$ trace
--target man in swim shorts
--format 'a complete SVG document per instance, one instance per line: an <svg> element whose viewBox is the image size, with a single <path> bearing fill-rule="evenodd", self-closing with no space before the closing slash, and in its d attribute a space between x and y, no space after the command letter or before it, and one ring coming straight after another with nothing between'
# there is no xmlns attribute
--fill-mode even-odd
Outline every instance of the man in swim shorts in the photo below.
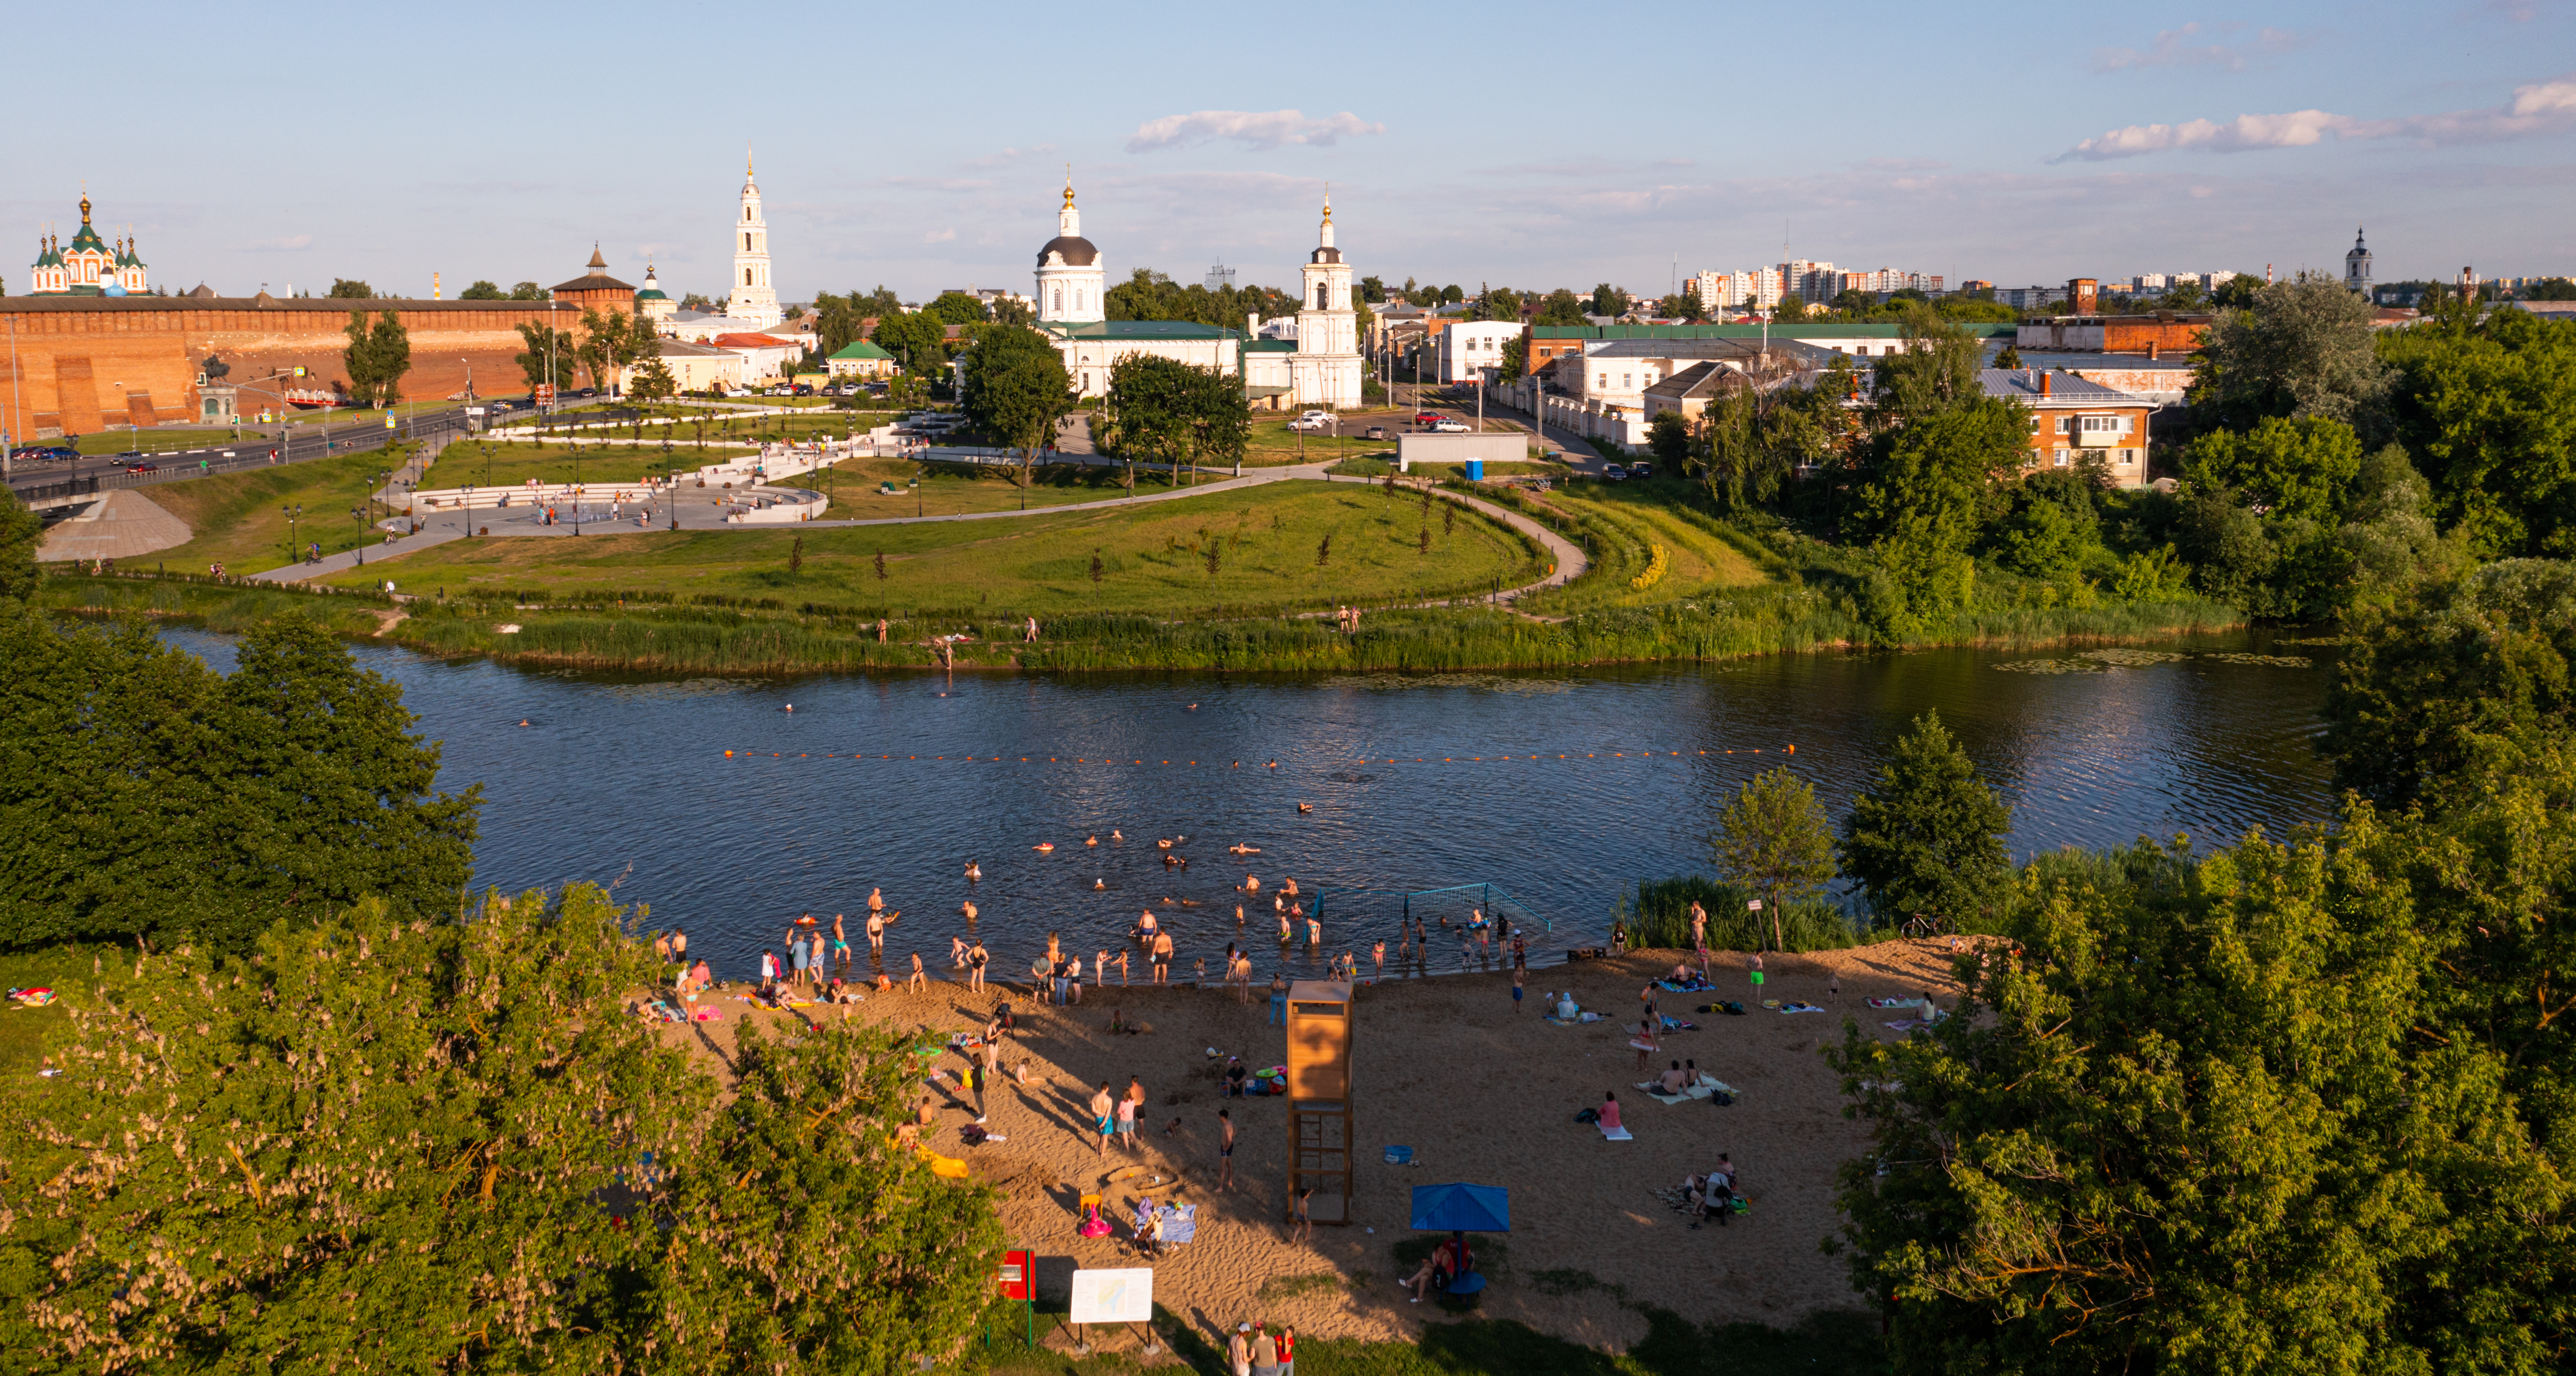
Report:
<svg viewBox="0 0 2576 1376"><path fill-rule="evenodd" d="M1097 1139L1096 1154L1105 1156L1106 1145L1114 1131L1115 1122L1114 1115L1115 1101L1108 1081L1101 1081L1097 1092L1088 1103L1095 1122Z"/></svg>

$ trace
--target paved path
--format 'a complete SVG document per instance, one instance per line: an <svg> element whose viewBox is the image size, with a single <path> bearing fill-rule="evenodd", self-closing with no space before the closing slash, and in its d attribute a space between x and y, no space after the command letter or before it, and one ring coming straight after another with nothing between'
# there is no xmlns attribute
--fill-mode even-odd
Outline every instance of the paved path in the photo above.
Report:
<svg viewBox="0 0 2576 1376"><path fill-rule="evenodd" d="M1508 603L1529 592L1566 584L1586 572L1589 560L1580 547L1535 520L1502 506L1449 489L1436 487L1430 490L1436 495L1469 507L1538 541L1549 553L1555 571L1542 580L1471 600ZM1330 482L1376 483L1378 479L1324 475Z"/></svg>

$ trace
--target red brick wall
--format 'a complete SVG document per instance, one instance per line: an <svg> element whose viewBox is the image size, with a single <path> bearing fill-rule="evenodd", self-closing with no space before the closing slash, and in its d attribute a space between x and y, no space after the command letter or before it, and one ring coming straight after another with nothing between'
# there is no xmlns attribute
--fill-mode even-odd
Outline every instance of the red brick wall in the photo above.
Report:
<svg viewBox="0 0 2576 1376"><path fill-rule="evenodd" d="M2112 317L2104 321L2104 352L2146 354L2153 343L2160 354L2186 355L2198 349L2208 325L2205 321L2160 321L2150 317Z"/></svg>
<svg viewBox="0 0 2576 1376"><path fill-rule="evenodd" d="M347 378L341 362L352 303L306 298L258 306L241 299L202 303L181 298L100 298L73 305L56 298L0 298L0 426L19 438L54 430L81 435L114 425L191 422L198 415L197 370L210 351L232 365L226 383L242 387L238 402L245 415L279 404L251 388L328 387ZM411 337L412 367L401 386L408 399L436 399L464 389L470 365L476 391L493 396L523 389L525 379L513 359L525 347L516 325L548 320L547 303L382 301L365 303L370 313L393 308ZM551 316L556 327L577 332L580 306L558 302ZM268 374L299 364L314 370L307 381L266 381Z"/></svg>

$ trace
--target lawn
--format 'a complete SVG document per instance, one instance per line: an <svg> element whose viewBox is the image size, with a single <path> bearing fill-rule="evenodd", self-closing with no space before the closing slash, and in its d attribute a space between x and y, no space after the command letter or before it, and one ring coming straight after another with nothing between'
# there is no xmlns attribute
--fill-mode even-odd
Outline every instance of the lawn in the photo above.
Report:
<svg viewBox="0 0 2576 1376"><path fill-rule="evenodd" d="M1521 604L1531 611L1554 615L1685 601L1694 596L1763 583L1767 577L1753 558L1730 541L1719 524L1688 504L1695 489L1681 479L1662 478L1614 484L1580 480L1530 501L1531 515L1588 544L1592 570L1573 584L1524 597ZM1656 544L1667 551L1667 569L1641 589L1632 582L1650 571Z"/></svg>
<svg viewBox="0 0 2576 1376"><path fill-rule="evenodd" d="M160 453L234 443L234 431L228 428L186 428L171 426L130 428L120 425L85 434L67 442L80 453L89 455L122 453L137 449L146 454ZM243 444L266 444L265 438L255 434L242 439Z"/></svg>
<svg viewBox="0 0 2576 1376"><path fill-rule="evenodd" d="M992 615L1143 614L1185 616L1222 607L1233 613L1452 596L1531 581L1545 565L1519 536L1466 510L1424 516L1418 500L1351 486L1285 483L1148 504L1005 520L857 528L785 528L454 542L326 580L353 587L393 572L408 593L489 596L542 587L552 600L607 598L623 592L767 598L858 608L970 608Z"/></svg>
<svg viewBox="0 0 2576 1376"><path fill-rule="evenodd" d="M1127 495L1125 469L1065 465L1035 468L1033 486L1023 495L1014 471L988 465L938 464L926 466L905 460L857 458L842 461L831 470L795 480L802 485L823 487L832 494L832 519L869 519L1022 509L1111 500ZM1150 494L1167 490L1162 474L1138 474L1138 492ZM917 474L923 479L917 493L908 484ZM883 482L897 489L892 495L880 494Z"/></svg>
<svg viewBox="0 0 2576 1376"><path fill-rule="evenodd" d="M144 494L187 524L193 534L189 542L151 557L181 572L204 573L211 562L222 562L229 574L242 575L276 568L293 561L288 548L290 524L300 542L320 542L325 555L380 540L382 536L349 514L353 508L365 511L367 494L379 489L378 475L403 464L402 451L397 447L378 452L349 455L152 486ZM281 507L300 506L303 514L292 523ZM376 518L393 514L377 506Z"/></svg>
<svg viewBox="0 0 2576 1376"><path fill-rule="evenodd" d="M750 447L713 447L702 453L692 444L676 443L667 459L659 446L609 445L570 446L560 441L471 441L452 443L433 464L421 488L440 489L469 485L516 486L532 478L542 482L577 481L603 483L636 482L649 475L658 476L674 465L684 475L729 456L755 453Z"/></svg>

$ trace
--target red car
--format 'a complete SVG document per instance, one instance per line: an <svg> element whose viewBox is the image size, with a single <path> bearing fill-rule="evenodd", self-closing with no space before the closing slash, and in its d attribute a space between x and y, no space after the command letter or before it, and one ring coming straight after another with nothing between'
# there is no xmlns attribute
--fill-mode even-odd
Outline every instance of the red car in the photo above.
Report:
<svg viewBox="0 0 2576 1376"><path fill-rule="evenodd" d="M125 472L132 474L141 474L157 472L157 465L150 462L137 462L127 465Z"/></svg>
<svg viewBox="0 0 2576 1376"><path fill-rule="evenodd" d="M1413 424L1418 427L1424 427L1436 424L1445 419L1440 413L1425 411L1417 414L1413 419Z"/></svg>

